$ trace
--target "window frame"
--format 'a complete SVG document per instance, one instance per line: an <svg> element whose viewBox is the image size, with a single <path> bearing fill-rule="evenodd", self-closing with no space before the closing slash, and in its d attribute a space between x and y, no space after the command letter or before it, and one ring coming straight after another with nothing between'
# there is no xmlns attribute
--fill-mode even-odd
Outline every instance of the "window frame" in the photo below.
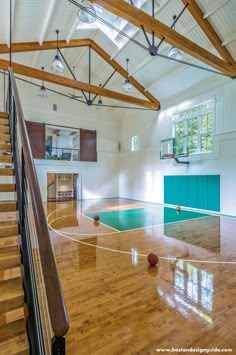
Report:
<svg viewBox="0 0 236 355"><path fill-rule="evenodd" d="M183 139L184 143L183 147L183 151L192 156L202 154L209 154L214 153L214 145L215 123L215 99L211 99L185 108L180 111L174 112L172 115L172 135L176 141L176 139ZM188 122L193 118L197 118L197 148L196 152L188 153L188 137L190 137L188 134ZM207 132L202 133L202 116L212 114L212 131L209 131L209 122L206 123L208 128ZM206 136L208 135L212 136L212 150L206 151L202 151L202 137ZM176 137L176 124L181 123L182 121L184 124L184 135L182 136ZM199 108L198 111L183 115L188 111L196 109L194 108ZM203 106L209 104L209 107L204 110L199 109Z"/></svg>
<svg viewBox="0 0 236 355"><path fill-rule="evenodd" d="M138 136L136 135L137 136L132 136L131 139L131 151L133 152L138 151L139 147Z"/></svg>

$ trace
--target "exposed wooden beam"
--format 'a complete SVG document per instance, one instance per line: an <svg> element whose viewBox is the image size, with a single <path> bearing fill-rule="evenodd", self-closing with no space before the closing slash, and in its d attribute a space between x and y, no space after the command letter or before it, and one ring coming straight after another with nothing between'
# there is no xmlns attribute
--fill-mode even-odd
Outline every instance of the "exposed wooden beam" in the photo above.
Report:
<svg viewBox="0 0 236 355"><path fill-rule="evenodd" d="M13 53L24 52L36 51L47 50L52 50L57 48L57 41L46 41L41 45L37 42L29 42L13 43L12 46L12 51ZM90 39L88 38L86 39L74 39L69 42L71 43L68 43L64 40L59 40L58 43L60 49L71 48L82 47L91 45L90 44ZM9 49L6 44L0 44L0 54L4 54L9 53Z"/></svg>
<svg viewBox="0 0 236 355"><path fill-rule="evenodd" d="M127 79L128 75L127 71L120 66L115 60L111 59L109 54L106 52L99 46L93 41L91 41L91 48L108 63L121 75L125 78ZM160 104L158 100L147 91L144 90L146 89L131 76L129 76L129 80L132 85L149 100L159 105Z"/></svg>
<svg viewBox="0 0 236 355"><path fill-rule="evenodd" d="M12 63L12 66L14 73L51 83L62 86L68 87L73 89L81 90L112 99L147 108L156 110L159 109L159 105L153 102L149 102L141 99L129 96L125 94L119 93L106 89L85 83L72 79L66 78L59 75L53 74L26 66L16 63ZM4 70L8 70L9 65L9 61L0 59L0 69Z"/></svg>
<svg viewBox="0 0 236 355"><path fill-rule="evenodd" d="M220 38L213 28L209 21L206 19L204 19L204 14L200 7L198 5L195 0L182 0L183 4L186 5L188 4L187 10L190 12L193 17L205 34L209 40L224 60L234 65L235 63L234 59L233 58L226 48L222 47L222 42Z"/></svg>
<svg viewBox="0 0 236 355"><path fill-rule="evenodd" d="M68 43L62 39L58 44L60 49L67 48L80 47L89 46L90 45L93 50L100 56L121 75L125 78L127 78L128 74L126 70L121 67L115 60L111 59L109 54L106 52L91 39L77 39L72 40ZM46 41L41 45L36 42L13 43L12 48L12 52L23 52L44 50L55 49L57 48L57 41ZM129 76L129 80L132 85L146 98L159 106L160 104L158 100L147 91L144 90L146 89L131 76ZM6 45L2 44L0 47L0 53L7 53L9 50Z"/></svg>
<svg viewBox="0 0 236 355"><path fill-rule="evenodd" d="M194 57L201 61L227 75L232 76L236 76L236 66L226 62L198 45L190 40L181 35L174 30L170 28L166 25L154 18L143 11L123 0L90 0L93 2L102 6L107 10L115 15L123 18L139 28L142 24L148 33L154 32L156 38L160 38L164 37L166 42L172 45Z"/></svg>

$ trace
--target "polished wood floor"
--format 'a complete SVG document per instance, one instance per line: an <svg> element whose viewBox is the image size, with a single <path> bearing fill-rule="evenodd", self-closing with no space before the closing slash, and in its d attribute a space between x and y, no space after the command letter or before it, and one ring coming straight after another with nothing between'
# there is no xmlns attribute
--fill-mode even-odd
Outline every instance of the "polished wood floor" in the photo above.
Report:
<svg viewBox="0 0 236 355"><path fill-rule="evenodd" d="M232 349L232 354L236 354L236 234L236 218L221 216L213 216L201 219L151 227L125 232L117 232L107 226L95 223L81 214L88 212L151 206L151 204L119 199L105 200L55 203L51 202L47 204L47 211L55 253L70 320L70 328L67 338L67 354L97 354L101 355L124 354L157 354L156 349L181 348L209 348ZM160 256L158 267L149 267L145 256L153 251Z"/></svg>

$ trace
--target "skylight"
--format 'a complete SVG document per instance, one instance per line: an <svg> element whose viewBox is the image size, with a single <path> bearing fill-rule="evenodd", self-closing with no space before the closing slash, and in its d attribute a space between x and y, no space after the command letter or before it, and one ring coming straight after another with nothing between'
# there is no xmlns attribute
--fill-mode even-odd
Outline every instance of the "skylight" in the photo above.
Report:
<svg viewBox="0 0 236 355"><path fill-rule="evenodd" d="M108 37L114 42L119 49L121 49L129 39L123 35L120 31L124 32L128 37L133 37L138 28L134 26L127 21L109 12L100 6L95 4L94 6L96 10L97 16L104 20L106 22L110 24L113 28L110 27L101 21L97 20L90 24L84 23L80 21L76 29L90 29L99 28ZM134 6L140 9L145 4L147 0L133 0ZM130 3L130 1L126 0L126 2Z"/></svg>

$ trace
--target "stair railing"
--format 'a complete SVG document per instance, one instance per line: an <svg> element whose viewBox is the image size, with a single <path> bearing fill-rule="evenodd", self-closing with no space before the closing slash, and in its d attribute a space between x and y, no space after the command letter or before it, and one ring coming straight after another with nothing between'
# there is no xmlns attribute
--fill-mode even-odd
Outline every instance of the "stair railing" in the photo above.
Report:
<svg viewBox="0 0 236 355"><path fill-rule="evenodd" d="M23 278L23 284L25 291L27 307L28 306L27 327L31 350L31 354L55 354L60 355L65 354L65 336L69 328L68 316L62 291L51 241L37 177L31 150L23 112L17 87L13 72L9 67L9 88L8 92L7 105L9 113L11 136L15 174L18 209L21 241L21 254L24 273Z"/></svg>

